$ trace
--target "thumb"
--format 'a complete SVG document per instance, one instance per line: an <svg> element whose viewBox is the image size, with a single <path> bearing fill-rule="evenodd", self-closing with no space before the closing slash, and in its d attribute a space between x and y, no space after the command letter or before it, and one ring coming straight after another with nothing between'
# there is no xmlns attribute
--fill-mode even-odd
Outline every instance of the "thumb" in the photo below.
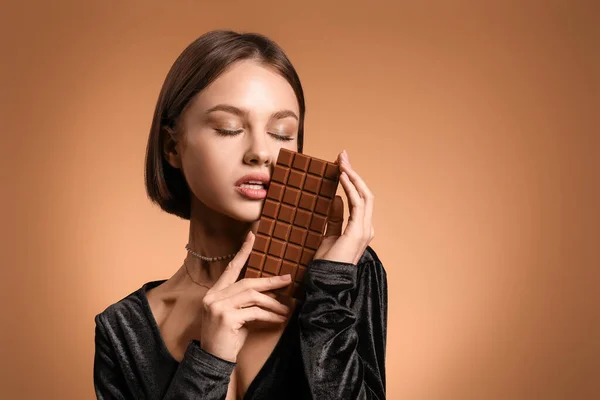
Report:
<svg viewBox="0 0 600 400"><path fill-rule="evenodd" d="M328 219L326 232L324 237L333 236L341 236L342 232L342 227L344 219L344 204L340 195L336 195L332 203Z"/></svg>
<svg viewBox="0 0 600 400"><path fill-rule="evenodd" d="M252 231L249 231L246 236L240 250L236 254L233 259L229 263L217 281L212 288L213 291L218 291L223 289L236 282L239 277L247 259L253 249L253 245L255 240L255 236Z"/></svg>

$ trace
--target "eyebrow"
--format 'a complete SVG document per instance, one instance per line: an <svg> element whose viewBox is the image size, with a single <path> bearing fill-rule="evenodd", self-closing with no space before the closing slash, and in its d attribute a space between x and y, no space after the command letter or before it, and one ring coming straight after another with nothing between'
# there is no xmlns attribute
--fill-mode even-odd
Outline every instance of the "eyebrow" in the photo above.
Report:
<svg viewBox="0 0 600 400"><path fill-rule="evenodd" d="M217 111L222 111L237 115L241 117L245 117L249 114L249 110L236 107L231 105L225 104L219 104L207 110L206 113L207 114ZM282 119L288 117L294 117L298 122L299 118L292 110L283 109L275 112L271 114L270 119Z"/></svg>

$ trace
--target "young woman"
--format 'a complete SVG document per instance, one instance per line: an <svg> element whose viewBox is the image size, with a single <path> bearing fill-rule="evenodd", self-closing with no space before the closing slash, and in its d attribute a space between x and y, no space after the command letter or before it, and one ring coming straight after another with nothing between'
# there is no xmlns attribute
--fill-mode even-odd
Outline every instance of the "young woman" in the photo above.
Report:
<svg viewBox="0 0 600 400"><path fill-rule="evenodd" d="M344 150L336 160L342 173L340 181L349 201L350 217L342 233L344 205L340 196L335 198L324 238L305 276L306 296L300 304L272 294L273 290L290 284L291 276L241 279L241 271L251 251L269 179L281 147L302 153L305 109L303 91L293 66L279 46L263 35L217 30L199 37L182 52L169 71L158 99L148 141L146 161L146 185L149 198L167 212L190 221L188 253L182 265L170 279L150 282L96 315L94 381L97 399L385 399L385 359L387 320L387 275L380 261L369 244L375 234L372 226L373 194L351 165Z"/></svg>

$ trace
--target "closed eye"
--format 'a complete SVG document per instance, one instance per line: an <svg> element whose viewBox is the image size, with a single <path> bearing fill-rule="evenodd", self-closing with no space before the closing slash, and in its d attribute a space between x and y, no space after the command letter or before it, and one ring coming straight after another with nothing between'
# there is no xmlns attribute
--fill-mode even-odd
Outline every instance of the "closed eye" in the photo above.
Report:
<svg viewBox="0 0 600 400"><path fill-rule="evenodd" d="M236 131L221 129L215 128L215 130L219 135L224 136L234 136L244 131L242 130L234 130Z"/></svg>
<svg viewBox="0 0 600 400"><path fill-rule="evenodd" d="M238 130L230 130L215 128L215 130L219 136L235 136L243 132L243 130L242 129ZM295 138L288 136L275 134L270 132L267 132L277 140L286 141L291 141Z"/></svg>

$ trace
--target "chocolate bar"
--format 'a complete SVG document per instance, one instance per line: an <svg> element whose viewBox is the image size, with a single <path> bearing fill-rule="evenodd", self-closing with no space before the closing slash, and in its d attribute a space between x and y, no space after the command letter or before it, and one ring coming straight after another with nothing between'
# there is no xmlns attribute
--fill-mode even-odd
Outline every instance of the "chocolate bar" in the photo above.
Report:
<svg viewBox="0 0 600 400"><path fill-rule="evenodd" d="M300 301L304 300L304 275L321 242L332 204L338 187L340 171L337 164L282 148L278 155L262 210L255 241L245 269L244 277L254 278L290 274L293 282L285 287L271 292L288 296Z"/></svg>

